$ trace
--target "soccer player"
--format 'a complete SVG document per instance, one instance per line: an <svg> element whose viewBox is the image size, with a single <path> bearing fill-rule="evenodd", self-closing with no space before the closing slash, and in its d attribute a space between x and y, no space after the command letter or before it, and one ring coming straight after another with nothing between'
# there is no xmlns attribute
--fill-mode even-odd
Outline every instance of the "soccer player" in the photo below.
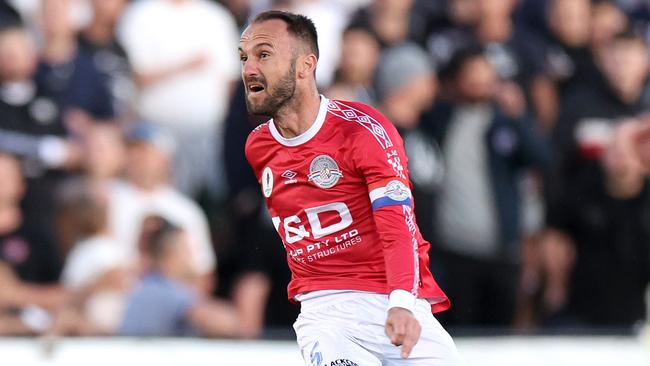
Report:
<svg viewBox="0 0 650 366"><path fill-rule="evenodd" d="M453 340L431 314L447 309L449 302L429 271L428 242L424 241L416 224L403 143L390 121L369 106L360 103L330 100L318 93L315 80L315 72L318 60L317 34L312 21L301 15L277 11L260 13L242 34L239 48L248 109L252 114L270 116L271 120L252 131L246 143L246 156L259 180L273 223L283 241L292 275L288 290L289 300L301 302L301 312L294 326L305 363L312 366L335 365L461 365Z"/></svg>

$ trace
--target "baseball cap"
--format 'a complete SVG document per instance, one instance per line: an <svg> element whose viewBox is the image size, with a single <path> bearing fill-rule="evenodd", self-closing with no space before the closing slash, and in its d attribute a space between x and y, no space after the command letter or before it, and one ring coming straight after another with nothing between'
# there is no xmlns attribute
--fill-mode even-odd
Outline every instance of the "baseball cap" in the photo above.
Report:
<svg viewBox="0 0 650 366"><path fill-rule="evenodd" d="M387 49L383 53L378 66L375 80L377 92L380 100L389 95L414 78L423 76L432 75L435 71L427 53L418 46L412 43L406 43Z"/></svg>
<svg viewBox="0 0 650 366"><path fill-rule="evenodd" d="M149 122L139 121L127 127L125 136L128 143L142 142L151 144L167 154L173 154L175 150L176 144L172 135L161 126Z"/></svg>

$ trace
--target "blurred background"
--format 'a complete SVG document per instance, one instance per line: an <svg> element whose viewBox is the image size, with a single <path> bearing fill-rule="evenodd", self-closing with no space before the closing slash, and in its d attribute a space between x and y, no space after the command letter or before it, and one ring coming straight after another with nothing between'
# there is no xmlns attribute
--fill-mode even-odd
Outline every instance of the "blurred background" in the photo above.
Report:
<svg viewBox="0 0 650 366"><path fill-rule="evenodd" d="M317 71L318 88L329 98L361 101L373 105L393 121L406 143L419 227L431 246L431 270L452 300L452 309L437 316L461 345L476 337L510 336L517 340L545 336L564 341L569 337L604 335L638 339L648 319L650 267L650 3L642 0L4 0L0 1L0 334L10 346L12 337L52 340L61 337L194 337L244 340L293 340L291 326L300 308L285 299L289 277L284 250L266 214L261 192L242 152L248 132L266 119L247 115L237 52L239 36L253 15L268 9L283 9L308 15L317 25L321 55Z"/></svg>

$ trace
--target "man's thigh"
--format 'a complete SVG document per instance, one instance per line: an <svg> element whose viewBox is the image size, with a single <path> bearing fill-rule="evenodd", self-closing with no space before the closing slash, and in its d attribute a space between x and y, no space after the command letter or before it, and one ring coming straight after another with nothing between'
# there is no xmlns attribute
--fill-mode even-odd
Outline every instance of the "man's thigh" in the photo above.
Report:
<svg viewBox="0 0 650 366"><path fill-rule="evenodd" d="M381 366L381 360L361 342L350 334L355 330L347 328L345 324L330 320L317 319L311 316L301 316L294 325L297 337L297 341L306 366Z"/></svg>
<svg viewBox="0 0 650 366"><path fill-rule="evenodd" d="M418 366L422 365L445 366L458 366L462 365L453 340L431 313L430 305L424 300L418 300L415 314L422 328L421 336L408 359L401 359L399 347L392 345L384 330L388 302L386 295L363 294L352 300L337 301L332 305L312 311L302 312L294 325L298 343L307 366L333 366L338 365L361 366Z"/></svg>

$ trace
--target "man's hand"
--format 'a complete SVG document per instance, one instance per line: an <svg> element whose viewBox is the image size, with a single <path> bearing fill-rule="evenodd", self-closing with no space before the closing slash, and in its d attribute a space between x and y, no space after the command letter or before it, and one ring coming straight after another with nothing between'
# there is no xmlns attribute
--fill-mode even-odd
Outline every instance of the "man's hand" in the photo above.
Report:
<svg viewBox="0 0 650 366"><path fill-rule="evenodd" d="M419 339L421 331L421 326L411 311L398 307L394 307L389 309L385 327L385 331L391 342L393 344L397 346L401 346L401 358L408 358L413 348Z"/></svg>

